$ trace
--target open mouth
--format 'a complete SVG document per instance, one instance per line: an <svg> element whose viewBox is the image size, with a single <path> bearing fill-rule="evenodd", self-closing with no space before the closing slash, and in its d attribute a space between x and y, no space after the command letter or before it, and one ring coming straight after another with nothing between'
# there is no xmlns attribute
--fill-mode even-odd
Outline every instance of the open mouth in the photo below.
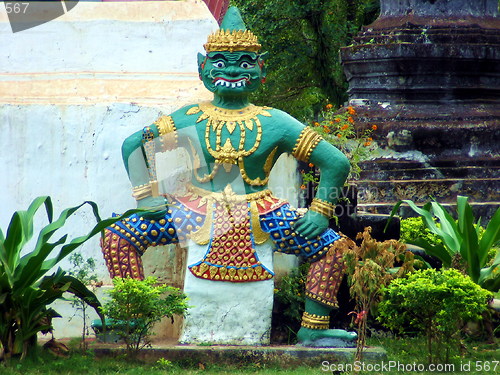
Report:
<svg viewBox="0 0 500 375"><path fill-rule="evenodd" d="M224 86L229 88L233 88L245 86L247 81L247 78L243 78L235 80L221 78L217 77L214 81L215 82L215 86Z"/></svg>

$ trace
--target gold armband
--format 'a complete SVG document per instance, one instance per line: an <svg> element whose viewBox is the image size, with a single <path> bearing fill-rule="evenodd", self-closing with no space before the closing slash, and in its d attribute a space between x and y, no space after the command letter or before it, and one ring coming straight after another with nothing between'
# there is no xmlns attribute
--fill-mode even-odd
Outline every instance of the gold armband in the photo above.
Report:
<svg viewBox="0 0 500 375"><path fill-rule="evenodd" d="M316 198L314 198L309 208L311 210L321 214L329 218L330 218L334 215L335 209L335 205L326 201Z"/></svg>
<svg viewBox="0 0 500 375"><path fill-rule="evenodd" d="M152 181L149 183L137 186L132 189L132 196L138 201L145 198L152 196L153 197L159 197L158 182L156 181Z"/></svg>
<svg viewBox="0 0 500 375"><path fill-rule="evenodd" d="M154 122L158 129L162 145L163 151L169 150L173 149L177 147L177 134L175 124L171 116L162 116Z"/></svg>
<svg viewBox="0 0 500 375"><path fill-rule="evenodd" d="M306 126L300 134L292 151L292 155L296 158L301 161L308 162L311 154L315 148L322 139L322 137L317 133L309 127Z"/></svg>
<svg viewBox="0 0 500 375"><path fill-rule="evenodd" d="M301 326L306 328L315 329L319 329L324 330L329 329L329 323L330 317L328 316L322 316L314 314L310 314L306 312L304 312L302 318Z"/></svg>

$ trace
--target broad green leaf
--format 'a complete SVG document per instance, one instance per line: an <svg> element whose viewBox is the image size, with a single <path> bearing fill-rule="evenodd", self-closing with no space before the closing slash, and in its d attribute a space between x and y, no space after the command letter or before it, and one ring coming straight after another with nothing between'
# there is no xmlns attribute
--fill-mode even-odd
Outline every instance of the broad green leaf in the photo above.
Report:
<svg viewBox="0 0 500 375"><path fill-rule="evenodd" d="M50 223L52 216L52 206L50 197L37 197L30 205L27 211L19 211L15 212L12 218L7 231L7 237L4 243L7 255L7 264L12 270L16 268L20 253L24 246L31 238L33 234L33 220L36 213L42 204L45 204L47 214Z"/></svg>
<svg viewBox="0 0 500 375"><path fill-rule="evenodd" d="M123 214L115 217L102 220L96 224L92 230L86 235L73 239L69 244L62 246L60 251L55 258L48 260L43 266L42 271L47 271L67 256L73 251L91 238L97 234L102 232L106 228L118 221L130 216L131 215L138 212L145 212L141 209L132 209L127 211ZM95 204L92 202L85 202L90 203Z"/></svg>
<svg viewBox="0 0 500 375"><path fill-rule="evenodd" d="M479 262L479 246L477 234L474 224L474 218L471 207L467 202L467 198L459 196L457 199L457 203L459 215L458 219L462 237L462 242L460 252L462 258L466 263L468 273L472 280L477 283L480 275L480 270L481 266Z"/></svg>
<svg viewBox="0 0 500 375"><path fill-rule="evenodd" d="M44 270L42 267L45 259L42 257L44 254L49 255L53 249L62 244L66 241L68 235L64 235L57 241L53 243L45 242L41 247L37 256L32 253L27 254L23 257L23 261L18 268L16 278L16 289L21 290L25 287L34 283L46 274L45 273L50 269Z"/></svg>
<svg viewBox="0 0 500 375"><path fill-rule="evenodd" d="M479 243L480 251L480 261L483 265L486 261L487 254L491 247L498 243L500 240L500 208L498 208L488 224Z"/></svg>
<svg viewBox="0 0 500 375"><path fill-rule="evenodd" d="M385 233L391 222L393 217L395 216L399 209L403 201L398 201L395 205L390 214L386 224L383 231Z"/></svg>
<svg viewBox="0 0 500 375"><path fill-rule="evenodd" d="M493 292L498 292L500 288L500 250L498 250L496 255L491 266L486 268L481 269L478 284L484 288Z"/></svg>
<svg viewBox="0 0 500 375"><path fill-rule="evenodd" d="M438 234L452 251L454 253L460 252L461 241L461 237L458 229L454 219L446 210L443 206L436 202L431 202L432 210L436 218L439 220L440 226L435 225L435 233Z"/></svg>
<svg viewBox="0 0 500 375"><path fill-rule="evenodd" d="M438 235L451 251L453 253L459 252L459 245L457 246L456 240L449 234L445 231L440 229L436 224L434 220L434 216L430 209L436 208L431 204L425 204L422 208L418 207L415 203L410 200L404 200L403 202L408 204L412 210L419 214L422 218L424 223L429 230L433 233ZM444 209L441 210L437 207L439 214L446 218L446 216L442 212Z"/></svg>
<svg viewBox="0 0 500 375"><path fill-rule="evenodd" d="M467 266L468 275L472 278L473 281L477 283L479 278L479 274L481 267L478 256L479 248L477 237L475 230L466 230L463 236L463 240L461 248L460 253Z"/></svg>
<svg viewBox="0 0 500 375"><path fill-rule="evenodd" d="M426 253L439 259L445 267L451 267L452 258L453 254L449 252L449 250L444 246L439 244L437 245L432 245L426 240L422 238L418 238L418 239L412 242L412 244L420 247L424 249Z"/></svg>
<svg viewBox="0 0 500 375"><path fill-rule="evenodd" d="M23 244L27 242L30 239L23 238L23 230L22 219L23 215L19 212L15 212L12 217L7 230L6 238L4 242L6 257L5 267L11 270L15 269L19 255L21 249Z"/></svg>

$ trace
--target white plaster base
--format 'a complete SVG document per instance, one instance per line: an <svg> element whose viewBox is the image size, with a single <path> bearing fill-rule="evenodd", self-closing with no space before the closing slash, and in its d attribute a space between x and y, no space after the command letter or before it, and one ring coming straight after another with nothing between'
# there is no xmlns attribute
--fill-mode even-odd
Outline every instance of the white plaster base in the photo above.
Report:
<svg viewBox="0 0 500 375"><path fill-rule="evenodd" d="M196 277L187 269L184 290L189 299L189 305L193 307L188 310L189 315L184 320L183 332L179 341L183 344L217 344L240 345L267 345L270 341L271 318L273 303L274 280L240 283L236 283L204 280ZM257 246L257 254L262 263L272 270L272 257L273 253L270 240L262 245ZM208 247L189 243L188 266L202 259Z"/></svg>

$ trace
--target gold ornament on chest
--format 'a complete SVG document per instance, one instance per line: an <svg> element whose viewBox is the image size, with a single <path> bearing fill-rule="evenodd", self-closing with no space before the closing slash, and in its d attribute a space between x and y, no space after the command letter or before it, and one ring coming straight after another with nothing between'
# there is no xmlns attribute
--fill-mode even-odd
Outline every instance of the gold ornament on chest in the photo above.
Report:
<svg viewBox="0 0 500 375"><path fill-rule="evenodd" d="M207 102L191 108L185 113L188 115L200 114L196 122L197 123L207 120L205 128L205 143L207 151L215 160L215 164L210 174L200 177L194 174L199 182L206 182L212 180L217 172L221 164L228 173L233 165L237 165L245 182L251 185L266 185L269 178L269 174L277 147L269 154L264 166L264 170L266 177L264 179L258 178L252 179L247 175L244 163L244 159L254 153L259 148L262 138L262 125L257 115L271 117L268 107L260 107L252 105L236 110L222 109ZM229 136L223 140L223 130L226 129L230 136L233 134L236 128L238 128L240 137L237 148L234 147ZM255 139L252 145L246 149L247 131L251 132L255 132ZM215 134L215 144L212 145L211 138L211 134Z"/></svg>

